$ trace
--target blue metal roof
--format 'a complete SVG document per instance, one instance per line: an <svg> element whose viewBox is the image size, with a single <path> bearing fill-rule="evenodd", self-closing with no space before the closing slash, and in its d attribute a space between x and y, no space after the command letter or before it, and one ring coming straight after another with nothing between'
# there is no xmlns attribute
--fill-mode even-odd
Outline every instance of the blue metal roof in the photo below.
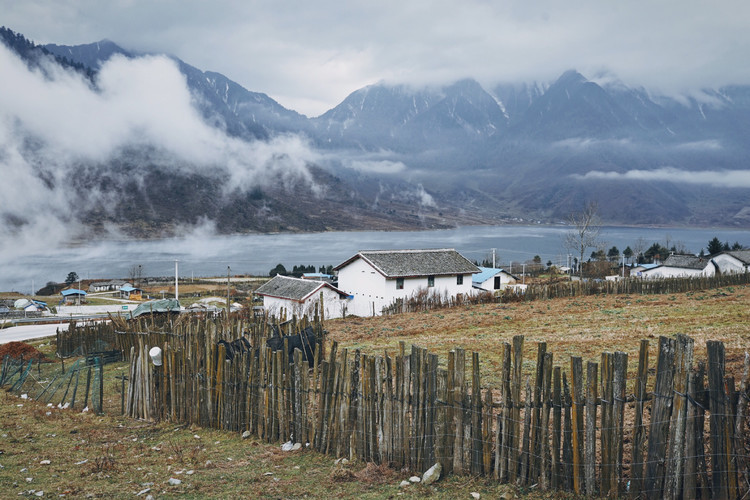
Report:
<svg viewBox="0 0 750 500"><path fill-rule="evenodd" d="M67 297L65 296L72 295L87 295L87 292L82 290L76 289L67 289L69 290L64 290L61 292L62 296Z"/></svg>
<svg viewBox="0 0 750 500"><path fill-rule="evenodd" d="M476 274L472 276L472 283L482 283L492 278L503 271L503 269L497 268L480 267L480 273Z"/></svg>
<svg viewBox="0 0 750 500"><path fill-rule="evenodd" d="M642 267L646 270L652 269L660 266L662 264L651 263L647 263L645 264L638 264L637 267Z"/></svg>
<svg viewBox="0 0 750 500"><path fill-rule="evenodd" d="M125 285L127 286L122 286L119 291L130 292L141 290L139 289L129 285Z"/></svg>

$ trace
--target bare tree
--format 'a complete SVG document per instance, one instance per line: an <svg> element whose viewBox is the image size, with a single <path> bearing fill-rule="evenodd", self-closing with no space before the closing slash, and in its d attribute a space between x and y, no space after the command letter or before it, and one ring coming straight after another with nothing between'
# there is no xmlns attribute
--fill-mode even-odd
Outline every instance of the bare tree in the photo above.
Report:
<svg viewBox="0 0 750 500"><path fill-rule="evenodd" d="M645 239L643 237L639 237L635 242L633 246L633 253L636 265L647 248L647 244Z"/></svg>
<svg viewBox="0 0 750 500"><path fill-rule="evenodd" d="M565 247L579 256L579 275L582 279L584 255L589 248L596 248L598 245L598 240L601 229L600 219L598 213L598 205L594 202L588 202L582 211L571 214L568 219L568 223L571 227L570 231L566 234L564 241Z"/></svg>
<svg viewBox="0 0 750 500"><path fill-rule="evenodd" d="M134 265L129 268L128 275L131 282L137 289L140 285L140 283L142 276L142 265Z"/></svg>

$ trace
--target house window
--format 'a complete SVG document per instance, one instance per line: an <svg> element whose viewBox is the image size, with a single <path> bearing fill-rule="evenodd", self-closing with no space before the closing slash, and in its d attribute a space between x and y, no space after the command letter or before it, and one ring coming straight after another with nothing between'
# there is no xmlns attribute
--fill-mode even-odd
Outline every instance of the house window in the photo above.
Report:
<svg viewBox="0 0 750 500"><path fill-rule="evenodd" d="M404 278L397 278L396 281L396 288L397 290L401 290L404 289Z"/></svg>
<svg viewBox="0 0 750 500"><path fill-rule="evenodd" d="M434 283L435 277L433 276L428 276L428 287L434 287Z"/></svg>
<svg viewBox="0 0 750 500"><path fill-rule="evenodd" d="M456 281L457 285L463 285L463 275L457 275L457 279Z"/></svg>
<svg viewBox="0 0 750 500"><path fill-rule="evenodd" d="M501 288L501 280L500 276L495 276L494 279L494 289L497 290Z"/></svg>

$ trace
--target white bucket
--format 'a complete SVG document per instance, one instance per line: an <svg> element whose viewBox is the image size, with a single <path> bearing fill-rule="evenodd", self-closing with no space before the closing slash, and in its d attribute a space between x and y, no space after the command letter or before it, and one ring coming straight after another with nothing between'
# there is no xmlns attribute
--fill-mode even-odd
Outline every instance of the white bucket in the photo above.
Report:
<svg viewBox="0 0 750 500"><path fill-rule="evenodd" d="M154 347L150 349L149 354L154 365L157 366L161 366L162 364L162 352L161 348L157 347Z"/></svg>

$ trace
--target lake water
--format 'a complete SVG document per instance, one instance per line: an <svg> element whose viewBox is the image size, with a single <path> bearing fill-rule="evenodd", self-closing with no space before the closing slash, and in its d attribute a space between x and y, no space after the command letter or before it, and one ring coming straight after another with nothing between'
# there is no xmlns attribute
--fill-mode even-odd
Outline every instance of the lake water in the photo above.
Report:
<svg viewBox="0 0 750 500"><path fill-rule="evenodd" d="M449 230L401 232L338 232L295 234L204 236L156 240L94 241L68 248L58 248L46 254L25 254L10 261L0 258L0 291L14 290L25 293L41 288L48 281L63 282L70 271L76 272L82 279L127 278L132 267L141 265L143 276L174 276L175 260L179 261L180 277L225 276L229 265L232 274L265 274L279 262L291 270L293 265L337 265L361 250L413 248L454 248L470 259L480 261L491 256L494 247L498 264L506 267L510 261L523 262L539 255L544 263L551 261L557 265L566 265L569 251L563 247L563 238L571 230L563 226L468 226ZM616 245L621 252L629 245L632 249L640 237L646 242L646 248L655 242L683 247L696 254L716 235L722 242L750 244L750 230L604 227L600 236L608 248Z"/></svg>

